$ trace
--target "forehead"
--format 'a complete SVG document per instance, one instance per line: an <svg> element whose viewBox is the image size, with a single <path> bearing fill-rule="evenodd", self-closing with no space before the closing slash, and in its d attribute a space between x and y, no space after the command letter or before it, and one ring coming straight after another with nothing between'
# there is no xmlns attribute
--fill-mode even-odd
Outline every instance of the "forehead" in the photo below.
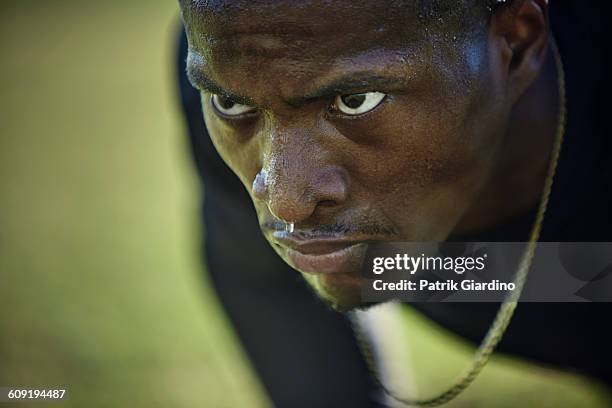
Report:
<svg viewBox="0 0 612 408"><path fill-rule="evenodd" d="M418 16L413 2L382 1L378 0L344 1L265 1L258 0L240 1L206 1L182 0L183 15L189 28L197 28L202 40L211 39L227 39L228 37L260 35L276 36L287 41L340 35L349 36L362 33L374 34L382 38L387 37L385 33L391 31L394 35L412 33Z"/></svg>
<svg viewBox="0 0 612 408"><path fill-rule="evenodd" d="M385 66L396 61L406 62L407 56L413 60L418 54L415 49L423 37L433 35L423 26L413 2L383 1L212 1L206 2L186 0L181 4L190 44L190 68L200 71L209 78L236 91L241 91L241 87L275 86L299 87L334 70L342 69L350 65L354 69L368 70L373 64Z"/></svg>

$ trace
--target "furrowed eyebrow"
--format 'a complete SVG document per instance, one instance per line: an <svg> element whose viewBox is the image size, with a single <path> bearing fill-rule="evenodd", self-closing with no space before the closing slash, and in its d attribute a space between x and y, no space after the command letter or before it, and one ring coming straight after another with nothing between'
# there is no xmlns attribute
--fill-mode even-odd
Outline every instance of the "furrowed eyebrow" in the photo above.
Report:
<svg viewBox="0 0 612 408"><path fill-rule="evenodd" d="M374 74L370 72L359 72L349 74L333 80L329 83L307 94L290 98L286 100L287 104L294 107L299 107L320 99L329 99L338 95L342 95L365 92L380 91L390 87L397 87L405 82L403 78L397 77L386 77ZM220 95L231 100L236 103L251 106L256 106L252 99L247 97L235 94L225 89L210 79L199 69L188 64L187 71L187 75L191 83L200 90Z"/></svg>
<svg viewBox="0 0 612 408"><path fill-rule="evenodd" d="M286 102L293 106L300 106L306 104L315 100L334 97L338 95L342 95L365 92L380 91L380 88L398 86L403 82L401 78L385 77L369 73L352 73L340 78L336 79L312 92L305 95L290 99Z"/></svg>
<svg viewBox="0 0 612 408"><path fill-rule="evenodd" d="M198 69L188 65L187 70L187 76L192 85L201 91L204 91L220 95L236 103L251 106L255 106L254 102L249 98L235 94L225 89L213 81L205 75Z"/></svg>

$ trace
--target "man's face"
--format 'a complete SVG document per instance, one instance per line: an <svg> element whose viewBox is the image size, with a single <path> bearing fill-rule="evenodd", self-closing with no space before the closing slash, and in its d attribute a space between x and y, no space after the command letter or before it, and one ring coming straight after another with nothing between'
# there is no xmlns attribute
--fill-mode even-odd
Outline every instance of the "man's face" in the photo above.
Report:
<svg viewBox="0 0 612 408"><path fill-rule="evenodd" d="M303 274L321 296L339 309L360 304L360 266L368 243L380 241L444 241L474 203L479 192L488 181L499 151L509 110L504 89L504 79L491 56L486 21L479 22L469 36L444 21L423 22L412 8L374 1L294 2L281 1L210 2L204 6L182 5L189 41L188 70L194 84L202 90L205 120L213 141L222 157L249 190L265 237L284 260Z"/></svg>

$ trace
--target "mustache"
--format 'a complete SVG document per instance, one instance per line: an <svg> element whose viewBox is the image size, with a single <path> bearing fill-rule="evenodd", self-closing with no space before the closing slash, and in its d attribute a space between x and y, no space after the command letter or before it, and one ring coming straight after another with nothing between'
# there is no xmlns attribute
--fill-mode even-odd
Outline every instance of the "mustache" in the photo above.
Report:
<svg viewBox="0 0 612 408"><path fill-rule="evenodd" d="M349 225L339 221L329 224L302 229L298 229L294 232L304 238L314 237L312 238L320 238L321 236L352 235L369 235L387 237L396 237L400 234L394 226L390 226L371 223L365 223L357 225ZM261 224L262 229L277 231L286 231L286 225L284 222L276 221L268 221Z"/></svg>

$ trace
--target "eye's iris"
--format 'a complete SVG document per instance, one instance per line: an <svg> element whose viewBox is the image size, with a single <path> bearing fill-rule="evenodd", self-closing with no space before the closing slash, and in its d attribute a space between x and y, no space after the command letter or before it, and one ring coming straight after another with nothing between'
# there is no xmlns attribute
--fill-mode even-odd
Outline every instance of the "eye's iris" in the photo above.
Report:
<svg viewBox="0 0 612 408"><path fill-rule="evenodd" d="M366 93L360 94L342 95L341 98L342 102L348 107L352 109L355 109L359 107L365 102L366 98Z"/></svg>
<svg viewBox="0 0 612 408"><path fill-rule="evenodd" d="M220 96L218 99L219 104L223 109L227 109L228 110L235 106L235 103L231 100L227 98Z"/></svg>

